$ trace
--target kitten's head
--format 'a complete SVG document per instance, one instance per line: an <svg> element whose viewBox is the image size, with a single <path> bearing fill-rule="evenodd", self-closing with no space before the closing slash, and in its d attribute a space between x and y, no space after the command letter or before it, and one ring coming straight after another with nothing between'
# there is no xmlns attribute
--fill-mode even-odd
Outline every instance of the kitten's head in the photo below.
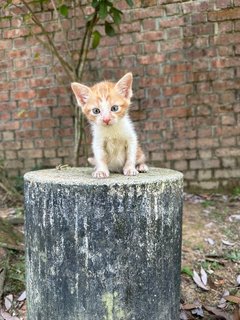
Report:
<svg viewBox="0 0 240 320"><path fill-rule="evenodd" d="M128 110L130 104L130 100L132 95L132 73L128 73L116 83L108 82L101 82L95 85L91 88L81 84L77 83L72 83L71 86L76 98L79 105L82 109L82 111L90 122L100 125L104 126L113 125L119 122L121 118L125 116Z"/></svg>

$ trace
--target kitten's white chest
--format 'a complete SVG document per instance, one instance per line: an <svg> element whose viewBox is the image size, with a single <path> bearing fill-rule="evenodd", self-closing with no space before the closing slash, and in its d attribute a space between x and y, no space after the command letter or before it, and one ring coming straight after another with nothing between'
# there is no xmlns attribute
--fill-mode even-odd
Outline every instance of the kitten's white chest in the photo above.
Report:
<svg viewBox="0 0 240 320"><path fill-rule="evenodd" d="M107 158L106 160L110 171L118 171L116 172L122 171L122 169L126 161L126 140L116 139L112 138L114 139L109 139L105 141L104 145L104 149L106 153Z"/></svg>
<svg viewBox="0 0 240 320"><path fill-rule="evenodd" d="M133 140L136 141L136 135L132 123L128 117L125 117L122 121L117 124L109 127L93 126L93 150L95 158L97 159L101 158L102 151L104 151L104 159L110 171L122 172L122 171L127 159L127 150L129 145Z"/></svg>

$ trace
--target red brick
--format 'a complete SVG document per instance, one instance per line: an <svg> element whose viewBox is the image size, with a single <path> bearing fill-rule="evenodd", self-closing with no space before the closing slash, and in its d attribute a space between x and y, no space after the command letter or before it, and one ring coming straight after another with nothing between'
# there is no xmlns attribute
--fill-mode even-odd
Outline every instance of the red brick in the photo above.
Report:
<svg viewBox="0 0 240 320"><path fill-rule="evenodd" d="M44 149L44 157L47 158L55 158L56 156L56 150L52 149Z"/></svg>
<svg viewBox="0 0 240 320"><path fill-rule="evenodd" d="M28 50L24 49L20 50L14 50L9 52L9 57L14 59L19 58L26 58L29 54Z"/></svg>
<svg viewBox="0 0 240 320"><path fill-rule="evenodd" d="M28 130L33 128L33 122L31 121L23 121L21 124L21 129L24 130Z"/></svg>
<svg viewBox="0 0 240 320"><path fill-rule="evenodd" d="M221 21L228 20L239 19L240 13L240 8L236 8L238 7L234 8L229 8L217 11L211 12L208 13L208 20L211 21Z"/></svg>
<svg viewBox="0 0 240 320"><path fill-rule="evenodd" d="M10 40L0 40L0 50L9 49L12 47L12 41Z"/></svg>
<svg viewBox="0 0 240 320"><path fill-rule="evenodd" d="M186 94L184 95L190 94L193 90L193 86L190 84L186 84L178 87L165 87L164 90L164 95L166 96L170 96L180 94Z"/></svg>
<svg viewBox="0 0 240 320"><path fill-rule="evenodd" d="M219 146L219 142L218 139L212 138L213 139L205 138L201 138L197 140L197 146L201 149L207 149L213 147L217 147Z"/></svg>
<svg viewBox="0 0 240 320"><path fill-rule="evenodd" d="M1 125L0 128L0 129L3 128L3 130L18 130L20 127L20 123L17 121L10 121L8 122L7 122Z"/></svg>
<svg viewBox="0 0 240 320"><path fill-rule="evenodd" d="M41 128L49 128L54 127L58 124L57 123L55 119L44 119L42 120L35 120L34 123L34 128L40 129Z"/></svg>
<svg viewBox="0 0 240 320"><path fill-rule="evenodd" d="M9 39L10 38L16 38L23 37L29 35L29 30L26 28L17 28L19 29L5 30L3 32L3 38Z"/></svg>
<svg viewBox="0 0 240 320"><path fill-rule="evenodd" d="M33 71L32 69L22 69L24 70L12 71L11 74L11 78L15 79L22 78L27 78L32 77Z"/></svg>
<svg viewBox="0 0 240 320"><path fill-rule="evenodd" d="M182 17L174 17L176 16L166 19L162 19L160 22L160 28L169 28L173 27L182 26L184 25L184 18Z"/></svg>
<svg viewBox="0 0 240 320"><path fill-rule="evenodd" d="M22 148L25 149L33 149L34 148L34 144L32 140L24 140L22 143Z"/></svg>
<svg viewBox="0 0 240 320"><path fill-rule="evenodd" d="M181 151L168 151L166 154L167 161L168 160L180 160L184 159L184 153Z"/></svg>
<svg viewBox="0 0 240 320"><path fill-rule="evenodd" d="M9 113L5 112L4 113L0 113L0 120L2 121L6 121L11 119L11 114L8 112Z"/></svg>
<svg viewBox="0 0 240 320"><path fill-rule="evenodd" d="M17 150L21 149L21 142L17 141L3 141L2 145L5 150Z"/></svg>
<svg viewBox="0 0 240 320"><path fill-rule="evenodd" d="M41 99L35 99L33 103L34 107L40 108L41 107L47 107L56 106L57 102L56 103L56 98L43 98Z"/></svg>
<svg viewBox="0 0 240 320"><path fill-rule="evenodd" d="M160 17L164 15L164 9L162 7L158 6L154 8L154 11L152 7L148 8L145 8L144 11L141 7L141 9L135 9L132 13L132 19L135 20L139 20L152 17Z"/></svg>
<svg viewBox="0 0 240 320"><path fill-rule="evenodd" d="M18 151L18 155L19 159L29 159L42 158L43 154L43 150L39 149L37 149L35 148L33 153L33 150L22 150Z"/></svg>
<svg viewBox="0 0 240 320"><path fill-rule="evenodd" d="M19 160L8 160L6 163L6 168L11 169L16 169L23 168L23 161Z"/></svg>
<svg viewBox="0 0 240 320"><path fill-rule="evenodd" d="M163 39L163 31L150 31L148 32L140 33L136 34L136 40L137 42L144 41L158 41Z"/></svg>
<svg viewBox="0 0 240 320"><path fill-rule="evenodd" d="M144 65L158 63L164 61L164 55L160 54L156 54L152 55L148 55L140 56L138 58L139 63Z"/></svg>
<svg viewBox="0 0 240 320"><path fill-rule="evenodd" d="M12 99L17 100L28 99L32 99L34 98L36 94L34 90L27 90L29 91L13 92L12 95Z"/></svg>
<svg viewBox="0 0 240 320"><path fill-rule="evenodd" d="M10 151L5 151L5 156L7 160L12 159L10 160L17 159L17 152L15 151L8 150Z"/></svg>

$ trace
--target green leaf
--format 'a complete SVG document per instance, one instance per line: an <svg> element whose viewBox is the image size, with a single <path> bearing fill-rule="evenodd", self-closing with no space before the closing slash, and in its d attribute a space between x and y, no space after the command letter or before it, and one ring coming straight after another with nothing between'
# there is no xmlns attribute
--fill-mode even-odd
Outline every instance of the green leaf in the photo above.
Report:
<svg viewBox="0 0 240 320"><path fill-rule="evenodd" d="M113 24L111 24L106 21L105 22L105 32L108 36L113 37L111 36L115 36L115 31L112 25Z"/></svg>
<svg viewBox="0 0 240 320"><path fill-rule="evenodd" d="M100 19L105 19L107 17L108 13L108 8L106 3L105 2L101 2L100 4L99 11L99 15Z"/></svg>
<svg viewBox="0 0 240 320"><path fill-rule="evenodd" d="M92 7L95 8L99 5L99 1L97 0L93 0L92 3Z"/></svg>
<svg viewBox="0 0 240 320"><path fill-rule="evenodd" d="M93 49L97 48L98 44L99 45L101 37L101 34L96 30L95 30L92 35L93 35L92 46Z"/></svg>
<svg viewBox="0 0 240 320"><path fill-rule="evenodd" d="M131 7L133 7L133 3L134 4L132 0L126 0L127 4Z"/></svg>
<svg viewBox="0 0 240 320"><path fill-rule="evenodd" d="M34 55L34 59L39 59L40 57L40 53L38 52L37 51Z"/></svg>
<svg viewBox="0 0 240 320"><path fill-rule="evenodd" d="M117 23L117 25L121 23L121 16L123 13L123 12L113 7L113 9L112 7L110 11L114 22L116 25Z"/></svg>
<svg viewBox="0 0 240 320"><path fill-rule="evenodd" d="M193 276L193 272L192 271L188 266L184 266L181 271L181 273L183 273L191 277Z"/></svg>
<svg viewBox="0 0 240 320"><path fill-rule="evenodd" d="M59 7L59 11L62 16L67 17L68 15L68 7L66 5L62 5Z"/></svg>

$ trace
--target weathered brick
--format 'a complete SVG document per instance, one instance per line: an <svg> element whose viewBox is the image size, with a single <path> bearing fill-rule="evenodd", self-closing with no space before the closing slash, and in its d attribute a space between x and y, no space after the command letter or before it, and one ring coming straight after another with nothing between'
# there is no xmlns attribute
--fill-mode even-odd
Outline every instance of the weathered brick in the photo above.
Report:
<svg viewBox="0 0 240 320"><path fill-rule="evenodd" d="M16 151L8 150L5 152L5 156L7 160L10 160L17 159L17 152Z"/></svg>
<svg viewBox="0 0 240 320"><path fill-rule="evenodd" d="M198 173L198 178L200 181L203 180L210 180L212 177L212 171L210 170L199 170Z"/></svg>
<svg viewBox="0 0 240 320"><path fill-rule="evenodd" d="M216 149L215 153L217 157L225 157L226 155L233 157L239 157L240 155L240 149L238 148L219 148L217 149Z"/></svg>
<svg viewBox="0 0 240 320"><path fill-rule="evenodd" d="M228 20L239 19L240 13L240 8L236 7L237 8L229 8L217 11L209 12L208 15L208 20L211 21L221 21Z"/></svg>
<svg viewBox="0 0 240 320"><path fill-rule="evenodd" d="M16 29L8 30L4 30L3 34L3 38L9 39L12 38L16 38L23 37L29 35L29 31L28 28L22 28L24 27Z"/></svg>
<svg viewBox="0 0 240 320"><path fill-rule="evenodd" d="M145 65L151 64L154 63L158 63L164 61L164 55L160 54L156 54L152 55L148 55L140 56L138 58L139 63Z"/></svg>
<svg viewBox="0 0 240 320"><path fill-rule="evenodd" d="M21 147L21 142L19 141L2 141L4 142L0 145L2 145L2 149L9 150L19 150Z"/></svg>
<svg viewBox="0 0 240 320"><path fill-rule="evenodd" d="M3 134L3 141L9 141L14 140L14 132L10 131L5 131L1 134Z"/></svg>
<svg viewBox="0 0 240 320"><path fill-rule="evenodd" d="M42 158L43 154L43 150L41 149L34 149L34 153L32 150L22 150L18 151L18 155L19 159L25 159L34 158L32 159L38 158Z"/></svg>
<svg viewBox="0 0 240 320"><path fill-rule="evenodd" d="M56 156L56 150L54 149L44 149L44 157L47 158L55 158Z"/></svg>
<svg viewBox="0 0 240 320"><path fill-rule="evenodd" d="M23 168L23 161L19 160L8 160L6 163L6 168L9 169L18 169ZM16 177L16 174L15 175Z"/></svg>
<svg viewBox="0 0 240 320"><path fill-rule="evenodd" d="M234 178L240 178L240 169L233 169L235 170L231 169L222 169L220 170L215 170L215 177L216 179L221 178L227 178L225 179Z"/></svg>
<svg viewBox="0 0 240 320"><path fill-rule="evenodd" d="M177 170L182 171L186 171L188 168L188 164L186 160L178 160L174 162L174 169Z"/></svg>
<svg viewBox="0 0 240 320"><path fill-rule="evenodd" d="M164 35L163 31L149 31L147 32L141 33L137 33L135 38L137 42L152 41L159 41L163 39L163 35Z"/></svg>
<svg viewBox="0 0 240 320"><path fill-rule="evenodd" d="M222 158L222 163L224 168L232 168L236 167L236 159L234 158ZM228 156L227 154L226 156Z"/></svg>

